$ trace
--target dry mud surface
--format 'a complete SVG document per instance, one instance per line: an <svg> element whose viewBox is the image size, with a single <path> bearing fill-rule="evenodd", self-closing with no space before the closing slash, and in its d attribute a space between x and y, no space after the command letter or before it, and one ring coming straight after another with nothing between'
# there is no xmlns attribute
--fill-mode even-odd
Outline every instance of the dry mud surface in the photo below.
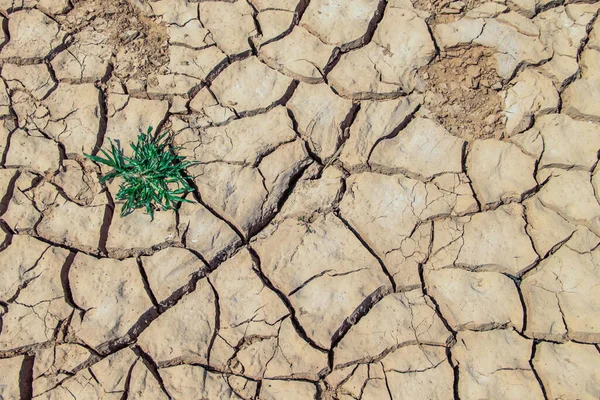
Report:
<svg viewBox="0 0 600 400"><path fill-rule="evenodd" d="M0 0L0 199L0 399L40 399L600 399L600 41L599 3L555 0L460 1L360 0L247 0L213 1L163 0ZM172 130L181 153L200 163L188 171L195 184L194 202L173 212L159 212L153 223L142 211L120 219L114 199L118 185L98 183L105 170L83 157L112 138L126 146L146 126Z"/></svg>

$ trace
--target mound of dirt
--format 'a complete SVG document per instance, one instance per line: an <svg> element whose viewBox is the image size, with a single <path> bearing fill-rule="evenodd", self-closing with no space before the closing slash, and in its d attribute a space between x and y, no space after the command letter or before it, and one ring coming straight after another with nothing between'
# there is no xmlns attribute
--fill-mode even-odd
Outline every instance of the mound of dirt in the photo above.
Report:
<svg viewBox="0 0 600 400"><path fill-rule="evenodd" d="M131 78L143 77L155 72L168 62L168 37L166 25L142 14L139 9L126 0L73 0L73 10L66 16L58 17L64 29L73 34L83 34L93 29L95 38L102 41L113 49L115 73L123 78L133 77Z"/></svg>
<svg viewBox="0 0 600 400"><path fill-rule="evenodd" d="M502 100L498 93L502 86L501 80L496 73L496 63L490 50L482 47L471 47L473 48L454 50L450 52L442 53L438 60L427 66L420 73L426 84L424 104L425 112L429 112L431 117L441 124L452 134L466 139L494 137L499 138L503 135L505 122L505 118L502 112Z"/></svg>
<svg viewBox="0 0 600 400"><path fill-rule="evenodd" d="M426 19L429 24L434 25L440 23L448 23L456 20L463 16L467 12L486 2L481 0L457 0L413 0L412 2L414 7L420 10L428 12L430 17Z"/></svg>

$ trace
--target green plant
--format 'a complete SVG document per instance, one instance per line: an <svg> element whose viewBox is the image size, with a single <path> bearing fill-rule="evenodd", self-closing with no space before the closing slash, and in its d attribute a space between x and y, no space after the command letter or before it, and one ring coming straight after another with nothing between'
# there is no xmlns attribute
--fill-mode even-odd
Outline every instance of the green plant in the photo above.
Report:
<svg viewBox="0 0 600 400"><path fill-rule="evenodd" d="M133 151L133 157L125 156L120 146L116 146L110 138L110 153L102 149L99 151L107 158L85 154L90 159L108 166L113 169L101 178L101 182L112 181L115 177L123 180L116 195L116 199L124 202L121 211L121 216L125 216L140 208L144 208L153 221L155 209L170 210L177 203L190 201L182 197L193 190L186 179L184 170L195 163L185 160L185 156L179 156L174 152L179 148L170 146L170 138L168 131L160 135L151 135L152 127L149 127L147 133L140 132L136 144L130 144Z"/></svg>

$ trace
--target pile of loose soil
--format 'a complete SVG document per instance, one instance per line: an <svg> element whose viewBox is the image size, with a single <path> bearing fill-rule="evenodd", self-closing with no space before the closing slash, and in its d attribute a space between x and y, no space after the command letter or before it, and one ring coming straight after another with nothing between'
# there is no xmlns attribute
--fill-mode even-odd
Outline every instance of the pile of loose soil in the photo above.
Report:
<svg viewBox="0 0 600 400"><path fill-rule="evenodd" d="M435 25L441 23L448 23L456 20L463 16L466 12L475 8L484 3L486 1L478 0L461 0L457 1L453 0L413 0L413 6L418 9L430 13L430 17L425 20L431 25Z"/></svg>
<svg viewBox="0 0 600 400"><path fill-rule="evenodd" d="M155 72L168 63L168 37L166 25L143 14L139 9L126 0L73 0L74 9L66 16L59 19L64 29L74 34L90 29L95 30L97 39L101 39L113 49L116 58L115 67L115 73L122 78L133 78L144 77Z"/></svg>
<svg viewBox="0 0 600 400"><path fill-rule="evenodd" d="M440 123L452 134L466 139L495 137L500 138L504 133L505 118L502 112L502 100L498 92L502 87L501 81L496 72L496 62L489 49L481 47L459 49L441 54L438 60L433 62L421 71L421 75L426 83L424 108L431 113L431 117Z"/></svg>

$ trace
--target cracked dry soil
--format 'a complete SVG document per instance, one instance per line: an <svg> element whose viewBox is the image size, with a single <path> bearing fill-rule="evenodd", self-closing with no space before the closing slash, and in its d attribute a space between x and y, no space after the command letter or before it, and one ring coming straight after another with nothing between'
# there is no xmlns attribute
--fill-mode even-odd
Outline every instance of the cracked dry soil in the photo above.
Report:
<svg viewBox="0 0 600 400"><path fill-rule="evenodd" d="M338 399L599 399L600 395L600 25L598 2L551 0L446 1L398 0L0 0L0 235L0 399ZM200 162L188 172L195 184L194 203L182 205L176 212L158 212L153 223L141 211L120 219L114 198L118 183L103 185L98 180L106 170L83 157L112 138L128 144L147 126L173 130L180 153Z"/></svg>

